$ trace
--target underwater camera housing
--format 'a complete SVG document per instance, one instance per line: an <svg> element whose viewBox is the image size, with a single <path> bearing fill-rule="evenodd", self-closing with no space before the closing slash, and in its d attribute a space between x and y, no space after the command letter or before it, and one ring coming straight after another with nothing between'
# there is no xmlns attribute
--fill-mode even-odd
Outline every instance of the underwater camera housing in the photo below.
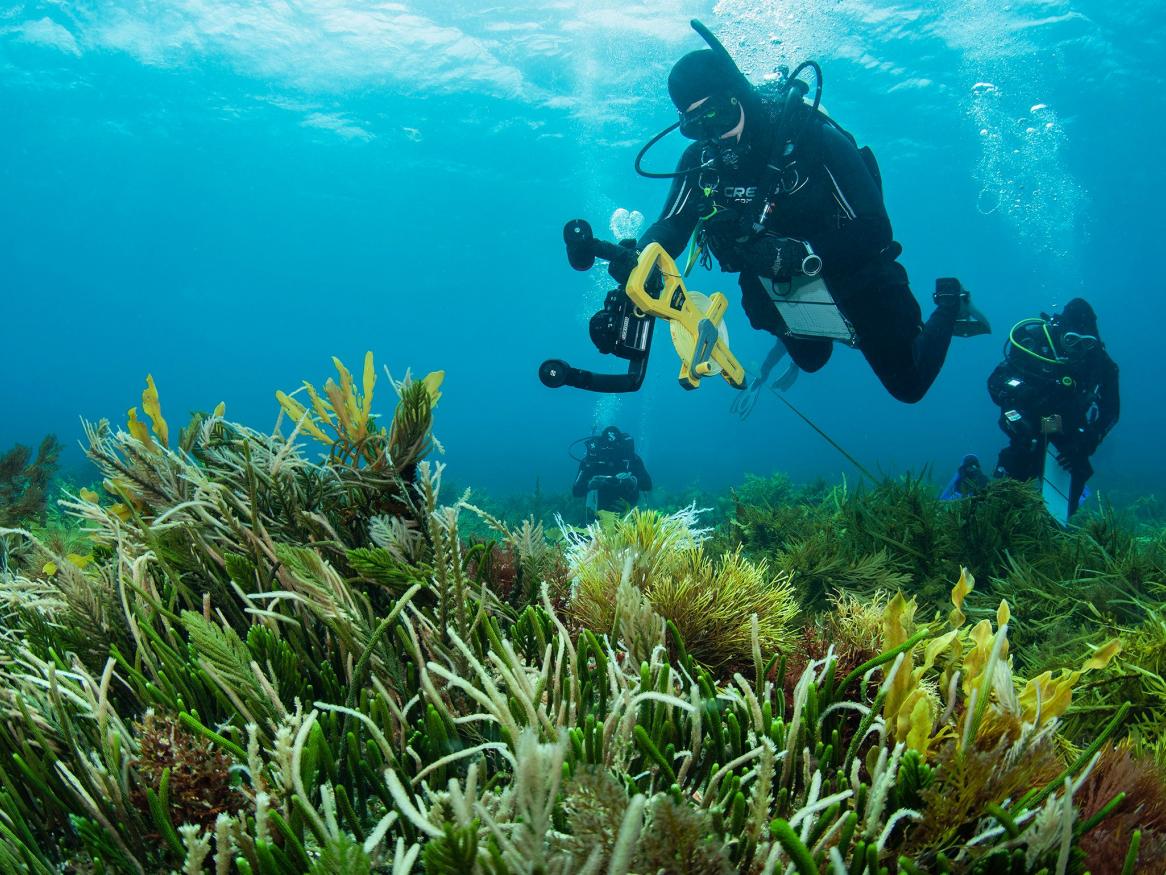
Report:
<svg viewBox="0 0 1166 875"><path fill-rule="evenodd" d="M644 380L655 318L640 311L628 297L622 285L606 294L602 308L593 315L589 322L590 338L599 352L629 361L627 372L623 374L605 374L572 367L565 360L553 359L543 362L539 370L540 381L549 388L568 386L601 393L619 393L637 391ZM567 222L563 234L569 263L575 270L584 271L591 269L597 258L609 261L626 256L626 246L595 239L591 226L583 218Z"/></svg>

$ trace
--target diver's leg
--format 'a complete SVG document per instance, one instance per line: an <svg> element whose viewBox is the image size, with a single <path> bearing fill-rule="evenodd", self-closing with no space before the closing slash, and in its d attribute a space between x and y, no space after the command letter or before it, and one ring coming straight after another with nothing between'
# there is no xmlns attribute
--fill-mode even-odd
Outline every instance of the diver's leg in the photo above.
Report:
<svg viewBox="0 0 1166 875"><path fill-rule="evenodd" d="M1020 439L1013 437L1008 446L1004 447L1000 452L995 473L997 477L1006 477L1022 481L1035 479L1041 475L1044 455L1039 442L1026 439Z"/></svg>
<svg viewBox="0 0 1166 875"><path fill-rule="evenodd" d="M1078 510L1087 480L1093 475L1094 471L1088 456L1078 452L1073 452L1071 445L1069 449L1068 463L1070 475L1069 504L1070 516ZM1063 444L1058 436L1054 436L1051 440L1058 449L1063 451Z"/></svg>
<svg viewBox="0 0 1166 875"><path fill-rule="evenodd" d="M923 324L920 308L909 287L906 271L896 262L886 262L879 265L839 298L859 337L860 348L874 372L893 397L906 403L915 403L922 399L939 374L949 348L958 311L958 300L944 301Z"/></svg>
<svg viewBox="0 0 1166 875"><path fill-rule="evenodd" d="M822 339L785 337L783 340L794 363L803 371L812 373L821 369L830 358L833 348L833 341Z"/></svg>
<svg viewBox="0 0 1166 875"><path fill-rule="evenodd" d="M751 327L771 333L785 346L791 358L802 371L811 372L821 369L829 359L833 348L832 341L807 338L795 338L787 336L788 327L767 294L759 279L751 274L742 273L739 277L739 283L742 293L742 305Z"/></svg>

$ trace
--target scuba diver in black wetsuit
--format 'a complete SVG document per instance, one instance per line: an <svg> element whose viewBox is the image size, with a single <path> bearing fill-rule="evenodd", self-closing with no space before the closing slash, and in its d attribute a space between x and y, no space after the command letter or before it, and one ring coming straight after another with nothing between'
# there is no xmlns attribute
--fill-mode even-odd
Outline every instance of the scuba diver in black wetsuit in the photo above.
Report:
<svg viewBox="0 0 1166 875"><path fill-rule="evenodd" d="M652 491L652 481L641 458L635 451L633 438L614 426L607 426L599 436L584 439L586 452L580 463L578 474L572 488L573 496L586 497L589 517L593 518L598 511L616 511L625 510L636 505L641 491Z"/></svg>
<svg viewBox="0 0 1166 875"><path fill-rule="evenodd" d="M966 454L959 467L940 495L940 501L950 501L972 496L982 492L988 485L987 475L983 472L980 461L975 454Z"/></svg>
<svg viewBox="0 0 1166 875"><path fill-rule="evenodd" d="M995 475L1025 480L1041 477L1048 442L1056 449L1059 464L1070 473L1069 513L1077 510L1088 478L1094 473L1089 458L1116 423L1120 413L1119 372L1099 338L1096 313L1083 298L1070 299L1060 314L1022 320L1014 326L1005 345L1004 358L987 380L991 400L1001 408L1000 426L1010 441L1000 453Z"/></svg>
<svg viewBox="0 0 1166 875"><path fill-rule="evenodd" d="M956 279L938 279L934 298L937 308L925 324L910 289L883 201L880 176L873 154L819 110L821 76L816 64L808 61L786 77L776 102L748 81L721 45L698 21L692 24L712 48L688 53L673 66L668 81L669 94L680 115L680 121L647 143L636 161L637 171L646 176L673 179L671 192L660 217L624 255L609 262L609 274L623 284L636 264L637 251L656 241L675 258L695 233L700 252L715 255L723 271L738 273L744 308L752 327L776 334L800 369L812 372L824 366L833 351L830 338L793 334L774 303L782 284L819 273L851 331L848 341L858 346L885 387L896 399L912 404L922 398L939 373L953 335L970 336L991 330ZM645 152L674 127L696 142L685 151L674 174L648 173L639 166ZM817 71L818 87L812 104L803 100L809 89L797 76L806 67Z"/></svg>

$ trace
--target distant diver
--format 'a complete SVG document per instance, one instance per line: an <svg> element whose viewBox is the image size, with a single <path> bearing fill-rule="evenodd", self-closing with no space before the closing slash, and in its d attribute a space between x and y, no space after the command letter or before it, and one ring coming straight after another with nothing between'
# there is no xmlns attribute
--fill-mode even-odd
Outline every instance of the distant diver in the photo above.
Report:
<svg viewBox="0 0 1166 875"><path fill-rule="evenodd" d="M1041 478L1050 445L1055 463L1069 473L1066 520L1080 505L1086 482L1094 472L1089 459L1119 419L1119 371L1099 337L1096 313L1083 298L1073 298L1059 314L1021 320L1011 330L1004 348L1004 358L987 380L991 400L1002 409L999 424L1010 442L999 454L995 475L1027 480Z"/></svg>
<svg viewBox="0 0 1166 875"><path fill-rule="evenodd" d="M585 449L572 490L574 496L585 499L588 519L594 519L599 511L622 512L637 505L641 492L651 491L653 487L651 478L640 456L636 453L633 438L614 426L607 426L600 435L583 439Z"/></svg>
<svg viewBox="0 0 1166 875"><path fill-rule="evenodd" d="M892 397L907 403L919 402L939 374L953 335L967 337L991 331L956 278L936 280L935 311L924 324L904 268L897 261L902 246L895 242L883 201L881 178L874 155L820 109L822 72L814 61L804 62L777 82L755 88L716 39L699 21L691 22L711 48L689 52L671 68L667 90L681 117L645 145L635 160L636 171L645 177L673 179L671 191L659 219L632 245L612 253L607 270L616 281L625 284L643 248L656 241L675 259L694 236L693 257L710 266L710 251L724 272L738 273L743 306L751 325L779 337L800 369L818 371L830 357L835 339L859 348ZM694 143L685 150L674 173L654 173L642 169L642 157L665 135L676 128ZM798 75L812 69L817 82L812 100L804 100L810 88Z"/></svg>
<svg viewBox="0 0 1166 875"><path fill-rule="evenodd" d="M950 501L968 497L981 493L987 487L988 477L983 471L979 458L974 454L967 454L963 459L959 467L940 495L940 501Z"/></svg>

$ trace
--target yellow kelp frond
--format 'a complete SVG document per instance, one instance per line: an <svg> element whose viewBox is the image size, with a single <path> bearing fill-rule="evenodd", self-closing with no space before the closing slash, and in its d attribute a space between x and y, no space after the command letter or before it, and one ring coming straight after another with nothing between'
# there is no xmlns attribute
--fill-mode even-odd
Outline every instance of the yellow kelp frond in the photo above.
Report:
<svg viewBox="0 0 1166 875"><path fill-rule="evenodd" d="M432 449L434 442L431 432L432 412L443 372L432 373L421 382L413 381L407 372L404 380L399 383L389 378L400 398L391 427L377 427L372 405L377 379L373 353L365 353L359 387L352 373L337 356L332 358L339 380L329 378L320 390L309 381L303 381L303 389L310 400L310 407L281 392L275 393L280 405L297 423L303 420L303 430L331 448L329 458L334 463L379 469L391 466L408 481L412 476L412 467Z"/></svg>
<svg viewBox="0 0 1166 875"><path fill-rule="evenodd" d="M362 381L363 401L362 408L362 415L367 420L371 415L371 408L376 380L376 374L371 350L365 353Z"/></svg>
<svg viewBox="0 0 1166 875"><path fill-rule="evenodd" d="M1098 670L1107 667L1114 658L1122 652L1122 645L1120 639L1115 638L1098 648L1093 654L1085 663L1082 671Z"/></svg>
<svg viewBox="0 0 1166 875"><path fill-rule="evenodd" d="M445 375L445 370L432 371L424 377L421 381L426 388L431 398L432 406L435 408L442 394L440 388L443 383Z"/></svg>
<svg viewBox="0 0 1166 875"><path fill-rule="evenodd" d="M299 424L307 432L322 442L331 445L334 441L319 428L311 414L297 401L278 389L275 394L278 402L294 423Z"/></svg>
<svg viewBox="0 0 1166 875"><path fill-rule="evenodd" d="M212 411L212 416L216 418L220 418L224 417L226 407L225 402L220 401Z"/></svg>
<svg viewBox="0 0 1166 875"><path fill-rule="evenodd" d="M1122 649L1119 639L1113 639L1095 651L1085 662L1080 670L1061 669L1055 678L1050 670L1028 681L1018 697L1024 720L1037 726L1043 725L1050 719L1062 715L1071 704L1073 688L1082 675L1090 671L1105 668Z"/></svg>
<svg viewBox="0 0 1166 875"><path fill-rule="evenodd" d="M142 394L142 405L144 413L150 418L152 430L164 447L168 447L168 426L162 414L158 392L152 376L147 374L147 387Z"/></svg>
<svg viewBox="0 0 1166 875"><path fill-rule="evenodd" d="M914 631L914 616L917 606L914 599L908 600L904 598L902 592L898 592L892 600L888 603L883 615L883 648L887 651L892 650L904 644ZM893 679L884 704L884 717L888 726L896 728L899 712L909 697L916 684L913 669L914 665L913 652L909 650L903 653L901 662Z"/></svg>
<svg viewBox="0 0 1166 875"><path fill-rule="evenodd" d="M893 734L895 738L906 742L908 748L918 751L925 756L932 742L932 732L938 711L936 700L923 686L916 686L904 700L897 716Z"/></svg>
<svg viewBox="0 0 1166 875"><path fill-rule="evenodd" d="M93 554L81 555L70 551L65 557L70 563L80 569L84 569L95 560Z"/></svg>
<svg viewBox="0 0 1166 875"><path fill-rule="evenodd" d="M79 496L82 500L94 504L99 504L99 495L94 491L84 487L79 490Z"/></svg>
<svg viewBox="0 0 1166 875"><path fill-rule="evenodd" d="M959 630L953 629L943 635L928 641L924 648L924 663L916 670L917 674L921 674L934 666L942 653L949 648L953 649L957 658L960 651L958 646Z"/></svg>
<svg viewBox="0 0 1166 875"><path fill-rule="evenodd" d="M153 439L147 426L137 418L137 407L131 407L127 412L128 421L127 427L131 435L150 450L156 450L157 446Z"/></svg>
<svg viewBox="0 0 1166 875"><path fill-rule="evenodd" d="M983 673L988 664L994 641L995 635L990 621L985 619L977 623L970 633L972 648L964 657L962 672L962 685L965 696L970 696L973 690L977 689Z"/></svg>
<svg viewBox="0 0 1166 875"><path fill-rule="evenodd" d="M332 380L328 379L323 388L323 392L327 399L328 408L335 419L333 425L340 440L358 441L361 435L357 434L358 424L358 418L351 409L343 388Z"/></svg>
<svg viewBox="0 0 1166 875"><path fill-rule="evenodd" d="M305 431L334 448L334 455L339 447L341 457L353 461L360 459L370 461L379 455L365 446L370 439L384 434L372 427L371 404L376 378L371 350L365 356L363 371L362 390L358 390L352 374L338 357L331 358L339 376L339 383L329 377L320 391L309 381L303 381L303 388L311 402L311 410L304 426ZM289 396L283 393L276 393L281 405L297 423L308 409L298 402L285 403ZM335 433L335 437L324 437L325 428Z"/></svg>
<svg viewBox="0 0 1166 875"><path fill-rule="evenodd" d="M963 611L963 605L967 597L975 588L975 578L966 567L961 566L960 575L952 590L951 597L952 609L948 615L948 621L953 630L936 641L930 642L927 648L928 662L937 661L941 653L946 649L951 649L948 657L944 660L939 682L941 689L947 690L954 672L963 672L962 659L966 642L969 636L963 627L967 617ZM941 646L937 643L940 639L946 643Z"/></svg>
<svg viewBox="0 0 1166 875"><path fill-rule="evenodd" d="M909 602L900 591L888 602L883 615L883 644L885 649L892 649L906 642L915 629L914 616L918 605L913 597Z"/></svg>
<svg viewBox="0 0 1166 875"><path fill-rule="evenodd" d="M333 391L328 391L328 395L332 400L338 416L348 423L349 428L355 430L363 430L367 421L362 417L363 403L356 390L355 383L351 373L335 355L332 360L341 378L339 396ZM334 387L331 380L325 388Z"/></svg>
<svg viewBox="0 0 1166 875"><path fill-rule="evenodd" d="M966 618L962 610L963 602L975 587L975 578L966 567L961 566L960 576L952 591L951 600L954 607L949 614L949 623L954 629L962 626Z"/></svg>
<svg viewBox="0 0 1166 875"><path fill-rule="evenodd" d="M331 408L318 394L315 388L310 382L304 381L303 388L308 394L315 412L321 422L331 423L332 419Z"/></svg>

